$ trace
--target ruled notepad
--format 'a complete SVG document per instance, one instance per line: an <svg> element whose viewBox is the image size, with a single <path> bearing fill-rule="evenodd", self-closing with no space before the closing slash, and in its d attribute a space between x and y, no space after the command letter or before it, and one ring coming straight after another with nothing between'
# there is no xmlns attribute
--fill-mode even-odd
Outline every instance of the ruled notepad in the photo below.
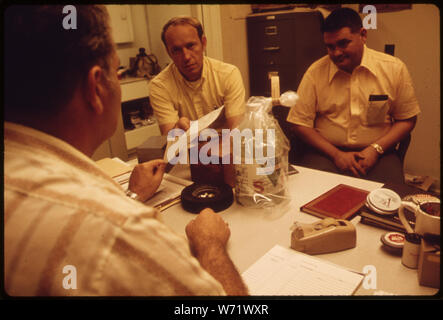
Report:
<svg viewBox="0 0 443 320"><path fill-rule="evenodd" d="M295 295L318 296L325 295L329 296L344 295L352 295L356 291L363 279L364 275L325 261L291 249L276 245L242 274L244 280L249 289L250 295Z"/></svg>

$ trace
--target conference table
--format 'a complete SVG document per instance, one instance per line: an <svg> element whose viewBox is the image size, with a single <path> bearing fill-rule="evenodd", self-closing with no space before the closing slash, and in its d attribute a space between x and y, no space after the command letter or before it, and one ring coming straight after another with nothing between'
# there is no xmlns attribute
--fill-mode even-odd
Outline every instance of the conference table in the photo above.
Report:
<svg viewBox="0 0 443 320"><path fill-rule="evenodd" d="M291 199L289 204L278 210L257 209L247 208L234 201L230 207L217 213L228 223L231 233L228 245L228 252L238 271L242 274L276 245L290 249L292 228L295 222L309 225L322 219L300 211L300 207L341 183L358 188L371 191L382 187L383 183L297 166L293 166L298 172L289 176L287 188ZM432 297L439 293L438 289L420 285L418 279L418 271L404 266L401 261L401 256L384 249L381 238L388 230L360 223L360 216L356 215L351 221L356 227L356 246L350 249L330 253L314 255L314 257L347 269L364 274L370 273L371 281L361 284L353 294L357 296L411 296ZM196 214L185 211L179 202L162 211L160 216L164 223L177 233L185 237L185 227L192 219L196 218ZM177 165L167 174L192 183L189 165ZM127 162L132 168L137 162L137 158Z"/></svg>
<svg viewBox="0 0 443 320"><path fill-rule="evenodd" d="M382 183L321 171L299 166L294 166L299 172L288 177L288 189L291 199L289 204L282 210L251 209L242 206L235 201L228 209L219 212L220 216L229 224L231 235L228 245L228 253L241 274L277 244L287 248L291 246L291 227L295 222L304 223L313 223L322 219L300 211L300 207L311 200L341 183L370 191L382 187ZM371 295L431 296L438 293L438 289L419 285L417 269L411 269L401 264L401 256L393 254L382 248L381 236L388 231L360 223L358 214L352 221L356 226L356 247L338 252L315 255L315 257L358 272L366 273L370 270L372 278L370 285L360 285L354 295ZM197 216L185 211L179 203L163 211L161 215L163 222L176 232L184 236L186 224ZM191 180L189 167L183 166L179 169L170 173L182 178Z"/></svg>

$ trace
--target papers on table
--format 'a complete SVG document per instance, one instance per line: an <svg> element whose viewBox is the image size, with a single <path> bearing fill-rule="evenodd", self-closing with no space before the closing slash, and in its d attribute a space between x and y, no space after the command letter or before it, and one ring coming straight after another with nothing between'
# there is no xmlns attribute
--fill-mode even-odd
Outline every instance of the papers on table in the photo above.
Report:
<svg viewBox="0 0 443 320"><path fill-rule="evenodd" d="M103 158L103 159L96 161L96 164L107 174L111 177L114 178L131 172L133 168L133 166L129 165L117 158Z"/></svg>
<svg viewBox="0 0 443 320"><path fill-rule="evenodd" d="M181 193L184 187L188 185L192 184L192 181L187 180L176 177L165 173L161 183L155 194L151 198L144 202L145 204L156 208L162 211L177 203L181 202ZM128 187L129 178L131 173L130 172L114 178L115 181L121 185L125 191Z"/></svg>
<svg viewBox="0 0 443 320"><path fill-rule="evenodd" d="M181 202L181 193L184 188L192 183L192 181L185 180L165 173L162 181L160 186L152 198L147 200L145 203L147 205L152 206L162 211L177 203Z"/></svg>
<svg viewBox="0 0 443 320"><path fill-rule="evenodd" d="M364 275L330 263L328 262L291 249L276 245L262 257L243 273L243 278L250 291L250 295L305 295L310 296L333 295L352 295L356 290L364 278Z"/></svg>

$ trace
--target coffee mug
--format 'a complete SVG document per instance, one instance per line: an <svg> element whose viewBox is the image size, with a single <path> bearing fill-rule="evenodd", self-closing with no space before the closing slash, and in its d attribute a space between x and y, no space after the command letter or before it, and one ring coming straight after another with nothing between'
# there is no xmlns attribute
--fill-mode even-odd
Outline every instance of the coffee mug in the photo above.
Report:
<svg viewBox="0 0 443 320"><path fill-rule="evenodd" d="M440 201L425 201L418 204L413 202L407 201L402 201L398 213L400 219L405 228L408 233L414 233L418 234L422 236L426 233L429 234L440 235ZM414 231L405 217L404 212L405 207L414 212L416 220L415 221L415 229Z"/></svg>

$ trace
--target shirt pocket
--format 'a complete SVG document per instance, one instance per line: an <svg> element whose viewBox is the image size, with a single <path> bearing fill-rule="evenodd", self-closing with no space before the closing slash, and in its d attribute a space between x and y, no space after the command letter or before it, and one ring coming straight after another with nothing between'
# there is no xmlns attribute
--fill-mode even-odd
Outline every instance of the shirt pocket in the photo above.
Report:
<svg viewBox="0 0 443 320"><path fill-rule="evenodd" d="M364 120L364 124L370 126L379 125L385 123L387 119L387 115L390 107L390 103L387 96L384 98L371 100L369 99L366 109Z"/></svg>

